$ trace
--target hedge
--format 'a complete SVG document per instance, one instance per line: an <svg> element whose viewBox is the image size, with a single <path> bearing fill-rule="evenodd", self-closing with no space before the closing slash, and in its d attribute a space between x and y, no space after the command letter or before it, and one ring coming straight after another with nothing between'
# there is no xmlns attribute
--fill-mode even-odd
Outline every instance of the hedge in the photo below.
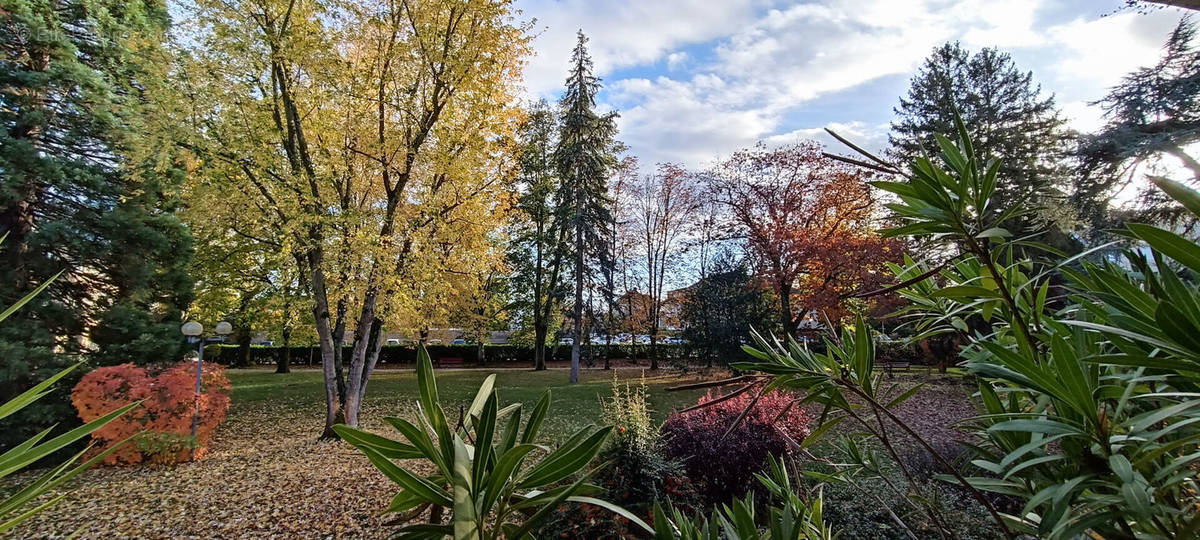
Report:
<svg viewBox="0 0 1200 540"><path fill-rule="evenodd" d="M484 345L484 353L487 364L521 364L532 365L534 358L534 348L514 345ZM877 362L904 362L921 365L928 363L924 355L914 346L897 342L876 344ZM465 363L479 365L478 345L427 345L427 350L435 361L441 358L462 358ZM385 345L381 347L379 364L403 365L416 363L416 347L409 345ZM659 344L660 360L669 363L678 363L685 360L701 361L699 351L687 345L675 345ZM238 346L234 345L211 345L205 349L205 360L227 365L232 365L237 357ZM610 356L615 359L649 359L650 349L648 345L613 344ZM274 364L284 349L280 346L250 346L250 364ZM318 347L290 347L292 365L306 365L311 357L313 365L321 363ZM582 352L584 362L603 363L605 352L605 345L585 345ZM558 345L552 347L551 361L570 359L571 345ZM809 346L818 351L824 351L823 342L810 342ZM343 353L347 358L351 352L351 346L343 346ZM730 361L744 360L749 358L737 358Z"/></svg>
<svg viewBox="0 0 1200 540"><path fill-rule="evenodd" d="M487 364L501 363L532 364L534 360L534 348L512 345L484 345L484 354ZM462 358L467 364L479 364L478 345L427 345L426 349L435 361L441 358ZM417 355L416 348L410 345L385 345L381 347L379 363L396 365L415 364ZM205 349L205 360L227 365L234 363L237 357L238 345L211 345ZM283 352L283 346L250 346L250 364L274 364ZM623 345L613 344L610 357L624 359L628 358L649 359L649 345ZM306 365L311 357L313 365L320 363L320 353L318 347L290 347L292 365ZM684 345L673 345L659 344L660 358L665 361L676 361L694 356L694 350ZM582 352L584 361L603 362L605 351L605 345L585 345ZM570 359L571 345L558 345L552 347L551 361ZM347 358L351 353L351 346L343 346L343 353Z"/></svg>

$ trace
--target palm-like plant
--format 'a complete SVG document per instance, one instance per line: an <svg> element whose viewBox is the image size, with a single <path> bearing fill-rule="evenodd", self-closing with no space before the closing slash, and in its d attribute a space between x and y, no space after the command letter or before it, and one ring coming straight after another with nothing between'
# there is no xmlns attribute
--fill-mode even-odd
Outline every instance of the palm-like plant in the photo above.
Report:
<svg viewBox="0 0 1200 540"><path fill-rule="evenodd" d="M1129 224L1124 234L1149 246L1149 256L1137 251L1125 254L1128 267L1082 261L1091 251L1053 264L1034 264L1013 255L1017 246L1037 246L1026 239L1013 239L1000 223L1034 209L1022 206L999 210L988 207L997 181L998 162L983 163L977 158L960 120L958 141L939 136L943 166L921 158L912 165L907 182L880 182L875 185L898 196L899 202L889 205L903 224L889 233L927 238L960 250L946 265L911 265L898 272L905 295L915 302L908 314L918 316L927 332L959 331L970 336L965 367L978 376L981 414L966 423L978 437L973 464L991 474L964 479L967 486L1023 498L1027 503L1018 515L1003 515L1001 525L1046 538L1073 538L1087 533L1104 537L1191 538L1200 532L1198 471L1200 461L1200 345L1200 247L1193 241L1151 225ZM1154 183L1189 210L1200 215L1200 194L1160 177ZM1050 296L1052 274L1065 274L1070 284L1066 295Z"/></svg>
<svg viewBox="0 0 1200 540"><path fill-rule="evenodd" d="M589 496L600 490L587 482L589 474L583 472L601 448L612 428L583 428L554 450L536 443L551 402L549 390L539 400L523 425L521 403L499 408L494 375L487 377L457 423L451 425L442 407L430 358L423 347L418 354L417 376L420 395L416 423L397 417L385 418L404 438L402 442L340 424L334 428L340 437L362 451L374 465L402 488L386 511L401 514L399 537L412 539L453 537L459 539L527 538L560 505L568 502L585 503L607 508L649 531L650 527L634 515L616 505ZM426 458L436 468L434 473L421 477L396 464L393 460ZM429 523L408 523L428 510ZM449 523L441 523L444 509L450 509Z"/></svg>
<svg viewBox="0 0 1200 540"><path fill-rule="evenodd" d="M721 538L732 540L833 540L838 536L823 520L823 496L819 493L807 501L795 491L784 463L771 456L769 460L769 474L756 474L756 478L772 495L772 503L768 509L764 527L762 516L756 516L754 497L750 494L714 509L710 517L690 517L672 506L668 512L656 502L654 513L654 540L717 540Z"/></svg>

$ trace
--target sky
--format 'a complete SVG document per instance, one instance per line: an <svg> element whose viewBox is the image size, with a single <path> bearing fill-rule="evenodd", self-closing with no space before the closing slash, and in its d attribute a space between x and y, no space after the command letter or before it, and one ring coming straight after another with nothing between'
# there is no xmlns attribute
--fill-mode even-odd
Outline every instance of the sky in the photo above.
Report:
<svg viewBox="0 0 1200 540"><path fill-rule="evenodd" d="M1089 132L1102 124L1102 110L1089 104L1101 98L1126 72L1155 62L1168 35L1184 12L1176 8L1152 9L1145 13L1123 8L1122 0L515 0L523 20L533 20L533 56L525 70L525 86L530 98L557 99L562 90L578 29L589 37L588 47L604 89L598 97L599 108L619 112L619 137L643 165L671 161L699 169L759 141L780 145L808 138L842 150L821 128L828 127L872 150L884 149L894 108L923 59L939 44L957 39L970 50L993 46L1010 53L1019 68L1030 71L1045 93L1052 93L1072 128Z"/></svg>

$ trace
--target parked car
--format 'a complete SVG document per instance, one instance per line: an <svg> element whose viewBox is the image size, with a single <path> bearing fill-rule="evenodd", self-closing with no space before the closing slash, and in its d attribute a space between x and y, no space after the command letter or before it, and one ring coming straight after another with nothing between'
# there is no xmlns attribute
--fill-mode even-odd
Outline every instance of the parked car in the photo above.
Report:
<svg viewBox="0 0 1200 540"><path fill-rule="evenodd" d="M390 339L386 339L385 344L388 345L400 345L401 343L400 339L394 338L388 338Z"/></svg>
<svg viewBox="0 0 1200 540"><path fill-rule="evenodd" d="M559 342L560 345L573 345L574 342L573 337L567 336L560 339Z"/></svg>
<svg viewBox="0 0 1200 540"><path fill-rule="evenodd" d="M451 343L453 345L466 345L467 343L466 339L459 338L458 339L454 339Z"/></svg>
<svg viewBox="0 0 1200 540"><path fill-rule="evenodd" d="M640 335L636 337L636 343L645 345L646 344L650 344L650 335Z"/></svg>

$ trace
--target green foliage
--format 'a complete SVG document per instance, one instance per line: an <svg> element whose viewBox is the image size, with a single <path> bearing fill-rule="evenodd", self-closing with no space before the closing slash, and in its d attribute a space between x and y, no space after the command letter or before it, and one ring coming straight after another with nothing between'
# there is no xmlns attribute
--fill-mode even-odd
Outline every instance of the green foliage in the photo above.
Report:
<svg viewBox="0 0 1200 540"><path fill-rule="evenodd" d="M931 293L927 285L913 284L908 295L937 300L923 305L932 329L962 328L964 319L977 318L984 325L971 333L972 342L964 352L967 369L978 377L980 414L966 424L981 442L972 446L976 466L990 474L964 479L973 488L1019 497L1026 503L1018 514L1002 516L1006 525L1021 532L1048 538L1073 538L1078 536L1190 538L1200 526L1194 510L1200 499L1195 472L1200 463L1200 386L1200 290L1195 283L1200 267L1200 245L1173 232L1142 224L1130 224L1122 234L1148 244L1150 254L1127 252L1128 269L1113 262L1067 267L1081 255L1056 265L1069 281L1069 302L1051 302L1052 271L1012 257L1016 243L1000 225L1006 216L1031 210L1016 206L999 215L988 211L1000 163L981 161L961 120L957 142L939 136L944 168L922 157L913 164L910 183L879 183L902 200L891 207L904 224L891 233L920 235L962 247L953 262L956 270L942 273L943 282ZM1191 205L1196 199L1185 187L1159 180L1168 193Z"/></svg>
<svg viewBox="0 0 1200 540"><path fill-rule="evenodd" d="M437 538L449 536L459 539L522 538L544 522L558 506L568 502L585 503L605 507L639 524L639 519L619 507L589 496L600 489L587 483L589 474L579 475L600 451L612 428L582 428L554 450L536 443L550 406L549 392L544 393L522 426L522 407L519 403L501 408L494 388L495 374L484 380L473 401L454 425L449 420L441 404L430 357L422 348L418 361L419 414L416 423L393 416L385 419L403 435L404 443L340 424L333 428L343 439L361 450L379 470L402 487L386 511L405 514L403 521L410 521L429 508L432 516L440 516L442 509L450 509L450 523L444 524L437 518L426 524L408 523L400 527L400 538ZM425 458L436 468L435 472L422 478L397 465L391 460Z"/></svg>
<svg viewBox="0 0 1200 540"><path fill-rule="evenodd" d="M24 521L60 501L66 495L59 495L32 508L28 508L30 502L50 492L102 460L110 453L120 448L123 442L81 463L78 461L86 451L81 451L59 465L52 467L35 480L0 500L0 533L5 533ZM40 460L81 440L138 405L132 403L101 416L90 422L52 438L46 439L54 427L43 431L0 454L0 480ZM78 364L59 372L0 405L0 421L16 413L50 393L52 386L75 368ZM57 276L40 285L0 314L0 321L4 320L48 287ZM5 239L0 236L0 244Z"/></svg>
<svg viewBox="0 0 1200 540"><path fill-rule="evenodd" d="M690 288L682 309L683 335L710 365L715 361L724 363L743 357L740 348L743 337L749 334L752 328L768 331L776 326L778 321L774 313L775 300L770 290L753 285L748 266L726 256L717 259L712 272Z"/></svg>
<svg viewBox="0 0 1200 540"><path fill-rule="evenodd" d="M754 496L749 494L744 499L736 499L715 509L709 518L702 516L690 517L673 506L669 512L656 503L654 526L656 540L716 540L720 538L735 540L832 540L838 536L824 521L823 513L824 499L820 492L806 501L795 489L783 463L771 457L769 474L755 476L771 495L772 502L764 516L756 514Z"/></svg>
<svg viewBox="0 0 1200 540"><path fill-rule="evenodd" d="M0 135L0 230L9 240L0 250L0 305L10 304L59 271L67 273L0 330L0 400L9 399L75 362L88 340L98 348L88 359L98 363L165 361L181 357L183 344L177 333L180 310L190 301L191 281L186 271L190 253L190 237L175 216L176 191L184 176L170 145L160 145L147 135L151 96L161 85L160 46L169 18L164 2L104 0L65 4L24 0L6 0L0 8L0 43L4 51L0 79ZM23 409L13 427L0 432L0 448L11 447L49 425L75 421L66 396L59 392Z"/></svg>
<svg viewBox="0 0 1200 540"><path fill-rule="evenodd" d="M1065 165L1071 137L1052 97L1043 95L1031 72L1021 71L1008 54L991 47L972 53L955 42L936 47L913 78L907 95L901 98L889 140L893 148L892 156L904 164L938 151L938 134L954 133L955 114L961 114L969 132L982 154L1004 156L987 210L997 213L1031 200L1040 209L1004 222L1017 237L1039 232L1050 222L1052 236L1046 238L1065 250L1072 241L1058 233L1058 228L1070 230L1072 210L1061 203L1070 184L1069 169Z"/></svg>

